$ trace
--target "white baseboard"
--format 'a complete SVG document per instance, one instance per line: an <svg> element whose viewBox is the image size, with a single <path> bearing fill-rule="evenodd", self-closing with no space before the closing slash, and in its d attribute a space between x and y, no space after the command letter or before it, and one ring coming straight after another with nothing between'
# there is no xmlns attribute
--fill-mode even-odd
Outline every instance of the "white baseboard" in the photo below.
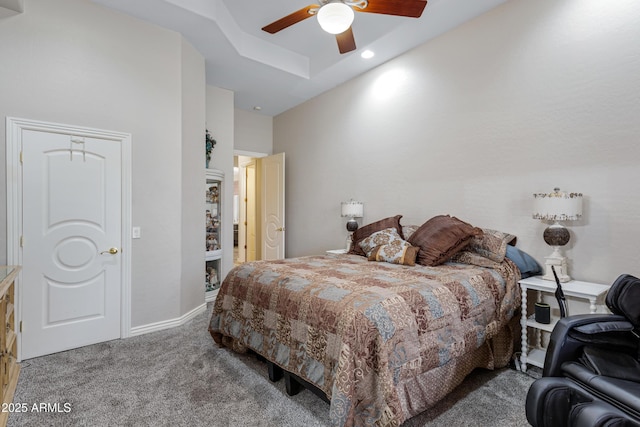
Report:
<svg viewBox="0 0 640 427"><path fill-rule="evenodd" d="M204 303L178 318L158 322L140 326L132 327L130 333L130 337L163 330L183 325L206 310L206 303Z"/></svg>
<svg viewBox="0 0 640 427"><path fill-rule="evenodd" d="M206 292L205 293L205 303L211 302L216 300L217 295L219 291L219 288L212 291Z"/></svg>

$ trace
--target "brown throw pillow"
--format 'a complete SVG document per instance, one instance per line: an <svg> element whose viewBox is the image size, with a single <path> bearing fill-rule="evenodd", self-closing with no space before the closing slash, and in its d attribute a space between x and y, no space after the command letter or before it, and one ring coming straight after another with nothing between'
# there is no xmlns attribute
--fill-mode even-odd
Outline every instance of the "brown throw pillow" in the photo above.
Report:
<svg viewBox="0 0 640 427"><path fill-rule="evenodd" d="M416 262L423 265L430 266L434 266L443 263L467 245L473 237L482 235L482 230L456 218L448 215L439 215L430 219L422 225L419 229L415 231L408 241L411 245L420 247Z"/></svg>
<svg viewBox="0 0 640 427"><path fill-rule="evenodd" d="M506 253L506 248L508 244L515 246L517 240L516 236L496 230L488 229L483 229L483 236L473 237L470 242L467 249L494 261L499 263L503 261Z"/></svg>
<svg viewBox="0 0 640 427"><path fill-rule="evenodd" d="M360 242L374 233L388 228L395 228L402 238L402 228L400 224L401 215L396 215L396 216L383 219L366 225L356 230L353 234L351 247L349 253L363 256L367 256L362 249L359 244Z"/></svg>

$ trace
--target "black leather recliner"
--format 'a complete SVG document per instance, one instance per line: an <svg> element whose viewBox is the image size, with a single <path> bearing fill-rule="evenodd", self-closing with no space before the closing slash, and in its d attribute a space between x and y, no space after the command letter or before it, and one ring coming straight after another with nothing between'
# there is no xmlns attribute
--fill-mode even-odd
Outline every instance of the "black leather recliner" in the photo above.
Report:
<svg viewBox="0 0 640 427"><path fill-rule="evenodd" d="M640 426L640 363L638 359L640 352L638 332L640 328L640 279L625 274L618 277L607 294L606 303L613 314L595 314L571 316L559 320L552 332L543 369L543 377L535 381L527 392L526 413L529 423L535 427L561 427Z"/></svg>

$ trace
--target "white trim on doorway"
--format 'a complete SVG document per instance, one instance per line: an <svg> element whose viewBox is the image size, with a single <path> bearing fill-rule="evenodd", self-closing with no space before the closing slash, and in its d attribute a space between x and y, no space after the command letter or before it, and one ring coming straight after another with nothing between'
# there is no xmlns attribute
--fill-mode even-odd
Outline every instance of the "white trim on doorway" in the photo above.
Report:
<svg viewBox="0 0 640 427"><path fill-rule="evenodd" d="M121 321L120 334L122 339L131 336L131 213L132 206L131 197L131 134L34 120L11 117L6 117L6 158L7 224L7 265L22 265L22 252L20 242L20 238L22 227L22 178L20 172L21 152L21 135L24 130L30 130L55 133L72 134L80 137L108 139L120 142L122 147L121 170L122 189L121 193L122 219L122 234L121 238L122 252L121 303ZM22 305L21 278L21 273L16 280L16 319L22 319L21 310ZM21 356L21 334L18 332L18 360Z"/></svg>
<svg viewBox="0 0 640 427"><path fill-rule="evenodd" d="M259 152L255 152L240 150L234 150L234 156L243 156L256 158L260 158L265 157L269 155L268 153Z"/></svg>

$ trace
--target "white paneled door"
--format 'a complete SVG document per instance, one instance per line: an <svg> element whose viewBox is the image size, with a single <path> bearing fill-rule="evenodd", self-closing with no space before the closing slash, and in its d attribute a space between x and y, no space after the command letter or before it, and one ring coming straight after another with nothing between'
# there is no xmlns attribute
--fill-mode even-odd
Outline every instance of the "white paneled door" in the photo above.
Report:
<svg viewBox="0 0 640 427"><path fill-rule="evenodd" d="M22 166L22 308L21 358L26 359L117 338L121 336L122 234L122 145L120 141L87 136L76 136L63 133L24 129L21 134Z"/></svg>
<svg viewBox="0 0 640 427"><path fill-rule="evenodd" d="M280 153L259 159L261 172L261 215L263 219L262 238L262 260L272 260L283 259L285 256L285 153Z"/></svg>

